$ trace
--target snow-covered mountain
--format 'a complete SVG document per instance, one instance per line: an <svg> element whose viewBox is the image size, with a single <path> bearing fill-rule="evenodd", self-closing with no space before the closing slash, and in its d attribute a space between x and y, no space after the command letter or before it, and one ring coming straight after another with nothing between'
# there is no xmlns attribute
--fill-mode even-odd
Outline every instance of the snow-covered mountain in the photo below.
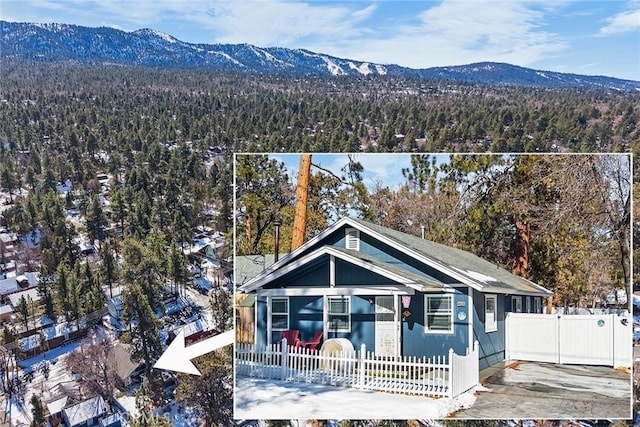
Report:
<svg viewBox="0 0 640 427"><path fill-rule="evenodd" d="M624 90L640 90L640 82L600 76L587 76L534 70L501 63L481 63L461 66L439 67L424 69L412 69L395 65L385 65L335 57L302 49L264 48L246 44L195 44L183 42L167 34L150 29L127 32L107 27L93 28L63 24L35 24L0 21L0 58L13 58L42 61L75 61L88 64L118 64L170 68L198 68L273 74L306 75L400 75L498 85L553 87L573 87Z"/></svg>

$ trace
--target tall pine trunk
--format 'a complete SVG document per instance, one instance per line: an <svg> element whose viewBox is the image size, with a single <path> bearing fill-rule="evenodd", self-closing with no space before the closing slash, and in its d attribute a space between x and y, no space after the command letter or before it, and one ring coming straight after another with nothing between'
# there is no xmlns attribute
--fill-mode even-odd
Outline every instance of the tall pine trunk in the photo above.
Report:
<svg viewBox="0 0 640 427"><path fill-rule="evenodd" d="M513 251L514 259L512 269L513 274L525 278L527 277L528 261L530 238L530 225L528 221L524 220L515 221L516 233Z"/></svg>

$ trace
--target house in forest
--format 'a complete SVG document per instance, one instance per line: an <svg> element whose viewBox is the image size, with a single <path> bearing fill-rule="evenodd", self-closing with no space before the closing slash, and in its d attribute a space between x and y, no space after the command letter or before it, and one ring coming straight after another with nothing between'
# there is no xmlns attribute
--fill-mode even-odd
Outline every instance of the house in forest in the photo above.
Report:
<svg viewBox="0 0 640 427"><path fill-rule="evenodd" d="M116 376L118 379L120 387L129 387L133 382L133 378L137 372L140 372L141 368L141 363L132 361L131 352L129 346L121 343L118 343L112 347L109 353L110 362L114 369Z"/></svg>
<svg viewBox="0 0 640 427"><path fill-rule="evenodd" d="M287 331L294 330L302 342L322 333L322 339L346 337L357 349L363 343L378 355L431 357L446 354L450 348L458 354L465 354L476 339L480 346L480 370L503 360L505 356L505 316L507 312L542 312L544 299L551 296L552 292L470 253L357 219L343 218L239 287L239 292L250 294L255 305L254 341L259 347L278 342Z"/></svg>
<svg viewBox="0 0 640 427"><path fill-rule="evenodd" d="M86 400L64 409L62 412L63 419L66 426L71 427L92 426L97 424L107 413L107 407L104 400L100 395L93 398Z"/></svg>

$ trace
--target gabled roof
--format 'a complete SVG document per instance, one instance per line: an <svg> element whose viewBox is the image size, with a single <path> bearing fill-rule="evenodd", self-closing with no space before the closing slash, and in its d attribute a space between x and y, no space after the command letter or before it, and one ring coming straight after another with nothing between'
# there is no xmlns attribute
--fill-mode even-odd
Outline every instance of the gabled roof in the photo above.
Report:
<svg viewBox="0 0 640 427"><path fill-rule="evenodd" d="M111 354L110 356L115 368L116 375L122 380L127 378L140 366L140 362L133 362L131 358L131 354L128 346L124 344L118 343L111 348Z"/></svg>
<svg viewBox="0 0 640 427"><path fill-rule="evenodd" d="M543 294L551 296L552 292L533 282L513 274L484 259L469 252L427 240L405 233L357 219L351 219L356 223L408 249L418 255L433 262L460 277L461 282L483 292L531 294Z"/></svg>
<svg viewBox="0 0 640 427"><path fill-rule="evenodd" d="M63 410L65 416L71 426L81 425L89 421L101 416L107 412L104 400L100 395L93 398L79 403Z"/></svg>
<svg viewBox="0 0 640 427"><path fill-rule="evenodd" d="M309 252L325 238L343 227L352 227L388 245L466 285L483 292L529 295L549 296L553 293L535 283L511 273L469 252L433 242L405 233L358 219L344 217L288 255L278 261L239 288L243 292L251 292L263 286L279 274L309 261L320 249ZM334 254L341 253L357 259L364 260L374 266L405 275L412 274L430 282L429 287L437 283L422 276L360 252L333 247ZM412 277L413 283L417 278ZM397 269L403 272L393 271Z"/></svg>
<svg viewBox="0 0 640 427"><path fill-rule="evenodd" d="M251 292L260 288L272 281L324 255L329 255L343 260L353 265L360 267L387 278L395 282L417 290L439 290L443 288L443 284L433 279L412 272L389 263L384 262L374 257L358 251L341 248L333 246L322 246L312 252L281 266L279 269L272 271L268 274L261 274L238 289L242 292Z"/></svg>

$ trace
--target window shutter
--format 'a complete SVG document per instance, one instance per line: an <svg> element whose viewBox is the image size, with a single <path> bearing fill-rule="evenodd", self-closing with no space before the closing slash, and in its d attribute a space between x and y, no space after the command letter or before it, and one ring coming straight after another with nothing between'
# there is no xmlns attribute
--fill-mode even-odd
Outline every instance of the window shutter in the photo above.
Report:
<svg viewBox="0 0 640 427"><path fill-rule="evenodd" d="M354 250L359 251L360 241L360 231L354 228L347 228L345 231L345 245L346 249L350 249Z"/></svg>

